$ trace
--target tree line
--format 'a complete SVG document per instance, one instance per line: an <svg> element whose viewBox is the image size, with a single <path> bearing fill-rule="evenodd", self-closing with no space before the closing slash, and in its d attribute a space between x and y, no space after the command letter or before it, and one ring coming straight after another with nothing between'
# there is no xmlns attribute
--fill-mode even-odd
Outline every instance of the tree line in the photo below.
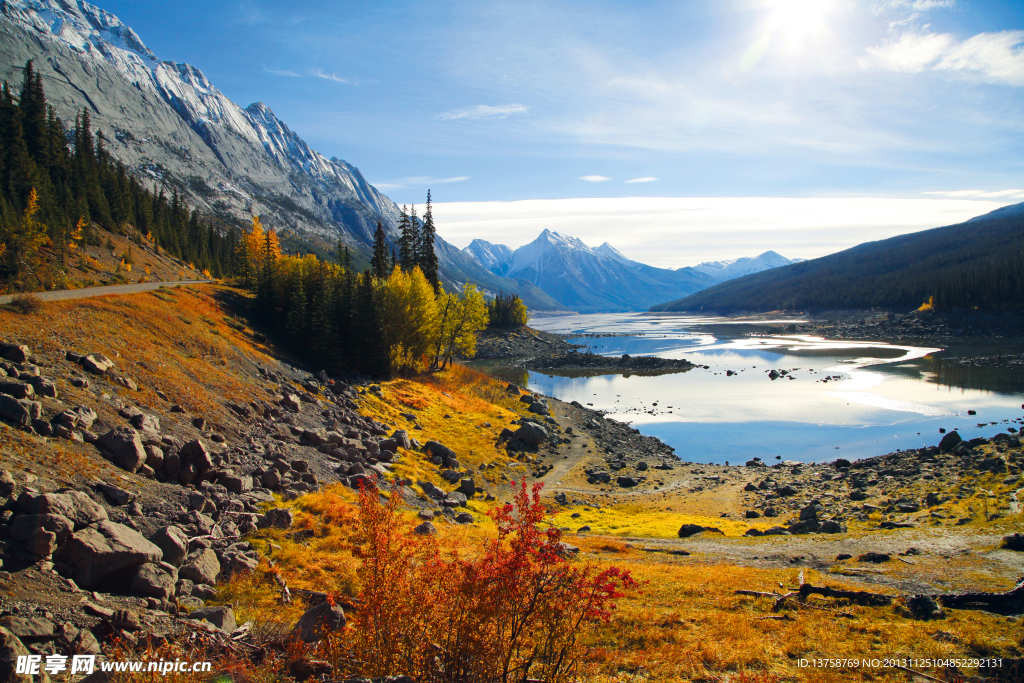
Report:
<svg viewBox="0 0 1024 683"><path fill-rule="evenodd" d="M414 231L415 215L403 212L409 223L402 224L404 240L399 240L400 255L388 247L382 228L378 227L372 268L360 273L353 268L348 248L340 244L337 264L311 254L300 256L282 255L275 230L264 228L258 216L239 239L236 257L238 283L253 292L256 314L283 337L294 352L330 372L353 372L385 377L447 367L458 356L474 356L478 332L487 326L491 315L483 294L469 282L458 293L447 291L437 277L431 217L429 207L422 226ZM517 297L504 297L508 301L517 301L525 314L525 307Z"/></svg>
<svg viewBox="0 0 1024 683"><path fill-rule="evenodd" d="M680 300L652 307L656 311L750 311L852 309L865 308L914 309L929 301L938 309L1012 309L1024 306L1024 216L980 217L966 223L929 230L864 244L832 255L755 274L717 285Z"/></svg>
<svg viewBox="0 0 1024 683"><path fill-rule="evenodd" d="M0 281L10 290L49 288L61 279L69 255L81 244L100 245L99 228L140 241L144 238L173 256L217 277L232 275L239 230L233 226L217 225L190 209L174 187L169 197L162 188L148 188L119 161L114 160L107 148L107 140L101 130L94 133L88 108L80 111L70 131L47 102L40 77L31 60L25 65L23 82L17 98L6 80L0 91Z"/></svg>

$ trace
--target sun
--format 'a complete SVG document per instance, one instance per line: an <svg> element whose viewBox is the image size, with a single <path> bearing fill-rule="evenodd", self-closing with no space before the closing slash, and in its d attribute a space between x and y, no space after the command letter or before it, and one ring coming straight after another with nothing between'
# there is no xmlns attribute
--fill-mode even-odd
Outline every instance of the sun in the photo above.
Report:
<svg viewBox="0 0 1024 683"><path fill-rule="evenodd" d="M797 47L808 39L822 33L825 29L827 16L833 8L833 0L765 0L765 5L770 13L769 21L772 32L783 37L784 41L792 47Z"/></svg>

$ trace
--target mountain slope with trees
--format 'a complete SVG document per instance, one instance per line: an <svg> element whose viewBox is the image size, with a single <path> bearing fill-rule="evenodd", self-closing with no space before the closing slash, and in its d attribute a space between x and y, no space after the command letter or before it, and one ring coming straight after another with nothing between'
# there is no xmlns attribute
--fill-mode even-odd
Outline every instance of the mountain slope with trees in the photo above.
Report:
<svg viewBox="0 0 1024 683"><path fill-rule="evenodd" d="M1001 210L961 224L938 228L863 244L832 255L755 274L727 282L686 297L651 307L651 311L700 311L713 312L848 309L879 307L897 309L916 308L930 301L937 308L975 308L986 309L1017 308L1024 304L1024 215Z"/></svg>

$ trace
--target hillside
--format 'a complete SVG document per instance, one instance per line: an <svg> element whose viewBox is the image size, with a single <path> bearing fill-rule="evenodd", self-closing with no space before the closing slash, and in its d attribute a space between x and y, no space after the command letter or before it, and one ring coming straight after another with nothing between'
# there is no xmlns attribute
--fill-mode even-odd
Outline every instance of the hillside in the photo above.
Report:
<svg viewBox="0 0 1024 683"><path fill-rule="evenodd" d="M81 301L49 302L27 315L0 308L4 381L0 385L0 494L7 499L0 525L0 679L31 683L9 669L17 654L98 654L98 662L165 659L205 660L248 681L306 681L313 671L341 681L354 675L419 674L437 656L455 656L458 640L445 640L446 608L467 614L467 600L486 625L502 615L478 610L503 582L460 574L464 592L451 582L490 546L497 526L487 514L512 497L509 483L524 477L546 485L542 500L561 559L545 560L576 578L627 568L637 581L602 618L570 630L581 639L571 650L584 681L607 683L643 669L645 679L664 681L820 681L796 661L824 657L1001 657L1008 670L1020 654L1019 621L977 608L978 600L1003 600L1012 614L1019 590L1002 599L1021 567L1021 553L995 548L1021 517L1007 507L1023 455L1016 437L903 452L846 465L720 467L679 461L663 444L582 406L527 394L464 369L373 385L314 374L282 352L244 319L244 292L204 285ZM370 528L400 549L384 583L374 590ZM400 616L379 634L389 645L350 658L380 614L367 600L383 601ZM398 507L370 517L355 488L375 484ZM904 671L854 666L840 680L903 681ZM416 659L409 628L433 634L430 660ZM499 591L497 596L518 606L519 594ZM208 673L177 678L192 683L209 680ZM957 593L988 590L965 603Z"/></svg>
<svg viewBox="0 0 1024 683"><path fill-rule="evenodd" d="M879 308L903 309L917 308L932 298L935 306L941 308L1018 308L1024 303L1024 216L1002 209L962 224L948 226L863 244L828 256L751 275L727 282L686 297L651 307L650 311L711 311L715 312Z"/></svg>

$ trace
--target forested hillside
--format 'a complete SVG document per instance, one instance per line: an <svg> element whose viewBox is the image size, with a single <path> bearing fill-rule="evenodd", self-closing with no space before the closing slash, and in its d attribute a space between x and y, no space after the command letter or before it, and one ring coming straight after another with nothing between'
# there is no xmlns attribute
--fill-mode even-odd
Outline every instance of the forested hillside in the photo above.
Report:
<svg viewBox="0 0 1024 683"><path fill-rule="evenodd" d="M935 308L969 308L994 309L1024 306L1024 216L1004 214L980 217L966 223L929 230L864 244L826 257L762 272L718 285L685 298L651 307L651 311L717 311L819 310L842 308L916 308L932 299Z"/></svg>
<svg viewBox="0 0 1024 683"><path fill-rule="evenodd" d="M234 226L218 225L189 208L174 190L169 197L156 184L150 189L107 153L103 133L93 134L88 110L83 109L70 131L47 103L40 78L29 61L18 97L5 81L0 95L0 285L10 291L49 288L62 270L70 253L81 243L99 243L98 229L140 240L144 238L157 247L218 277L231 274L239 231Z"/></svg>

